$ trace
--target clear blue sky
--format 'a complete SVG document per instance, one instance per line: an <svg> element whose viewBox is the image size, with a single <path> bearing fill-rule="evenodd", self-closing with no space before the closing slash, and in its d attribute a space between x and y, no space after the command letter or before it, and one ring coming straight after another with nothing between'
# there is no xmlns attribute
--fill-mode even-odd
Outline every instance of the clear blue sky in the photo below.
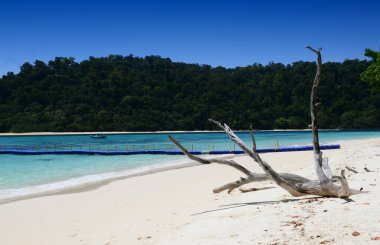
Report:
<svg viewBox="0 0 380 245"><path fill-rule="evenodd" d="M266 64L271 61L275 62L288 63L301 60L315 60L314 56L303 47L309 44L316 48L323 47L324 61L342 61L346 59L364 59L363 53L365 48L380 49L380 1L359 0L355 1L290 1L263 1L243 1L237 0L221 1L148 1L144 0L134 1L79 1L53 1L35 1L0 0L0 76L9 71L18 72L20 66L25 62L32 62L36 59L46 61L58 56L74 57L78 62L91 56L97 57L112 54L143 56L150 55L158 55L178 61L228 67L243 66L255 63Z"/></svg>

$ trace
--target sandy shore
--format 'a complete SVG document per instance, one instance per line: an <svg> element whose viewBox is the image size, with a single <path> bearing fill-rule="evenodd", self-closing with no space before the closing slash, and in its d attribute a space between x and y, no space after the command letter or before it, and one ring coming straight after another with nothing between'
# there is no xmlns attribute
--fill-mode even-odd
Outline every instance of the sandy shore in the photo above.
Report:
<svg viewBox="0 0 380 245"><path fill-rule="evenodd" d="M352 201L333 198L316 198L308 197L294 198L271 182L264 182L251 185L256 187L271 186L275 188L254 192L240 193L237 189L230 194L225 193L213 194L212 189L239 178L241 174L232 168L218 165L204 165L172 170L115 181L94 189L81 192L34 198L0 205L0 244L240 244L379 244L380 240L371 240L380 237L380 199L377 194L380 193L379 179L380 139L371 139L340 142L343 149L325 151L324 154L330 158L330 165L337 174L346 165L358 169L359 174L347 173L348 180L351 188L363 188L370 193L352 196ZM262 153L263 158L272 164L273 168L280 172L292 172L311 178L316 178L313 165L312 152ZM245 156L236 156L235 160L256 171L261 170ZM356 231L361 234L357 236L351 235ZM365 166L373 172L364 171Z"/></svg>

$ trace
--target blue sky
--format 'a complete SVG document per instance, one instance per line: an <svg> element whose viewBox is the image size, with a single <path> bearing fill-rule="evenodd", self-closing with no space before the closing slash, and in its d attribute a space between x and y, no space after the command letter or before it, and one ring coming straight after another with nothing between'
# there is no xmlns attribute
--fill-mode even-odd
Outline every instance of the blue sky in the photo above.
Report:
<svg viewBox="0 0 380 245"><path fill-rule="evenodd" d="M222 1L148 1L144 0L136 1L73 1L69 0L63 1L10 1L0 0L0 76L9 71L18 72L20 66L25 62L34 62L36 59L46 61L59 57L74 57L78 62L91 56L99 57L113 54L142 56L151 55L159 55L177 61L229 67L244 66L255 63L281 62L286 64L301 60L314 60L315 56L303 47L309 44L316 48L323 47L323 61L342 61L346 59L364 59L364 48L380 49L380 1L298 1L277 1L273 0L263 1Z"/></svg>

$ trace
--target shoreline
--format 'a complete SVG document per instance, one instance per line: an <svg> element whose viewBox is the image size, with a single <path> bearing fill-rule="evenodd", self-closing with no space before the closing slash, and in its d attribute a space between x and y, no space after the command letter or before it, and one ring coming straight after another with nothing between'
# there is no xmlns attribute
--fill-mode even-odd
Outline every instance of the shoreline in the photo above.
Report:
<svg viewBox="0 0 380 245"><path fill-rule="evenodd" d="M6 197L0 198L0 206L7 203L30 199L47 196L68 194L73 193L84 192L94 190L102 186L107 185L115 181L142 176L179 169L203 165L199 163L187 158L184 162L179 163L174 161L172 162L161 163L156 165L146 167L142 167L123 171L86 175L78 177L57 182L52 182L43 184L12 189L4 189L7 190L13 190L13 191L29 189L35 189L33 193L22 193L16 196ZM52 186L70 182L91 176L98 177L101 175L112 175L114 176L109 176L98 179L94 179L80 183L74 184L67 186L52 188L50 187ZM245 154L227 154L225 155L202 155L206 158L216 158L227 159L245 156ZM340 144L343 142L353 142L358 140L345 140L341 141L328 142L325 144ZM273 154L271 153L260 153L263 154ZM279 154L282 152L277 152L275 154ZM46 189L37 189L44 187ZM304 151L310 153L312 151Z"/></svg>
<svg viewBox="0 0 380 245"><path fill-rule="evenodd" d="M187 158L183 161L179 162L177 161L161 163L150 166L145 166L133 169L121 171L96 174L91 174L73 178L57 182L51 182L43 184L12 189L5 189L2 191L9 190L15 190L13 191L29 189L36 191L32 193L22 193L16 196L4 197L0 197L0 206L4 204L30 199L47 196L60 195L91 191L116 181L142 176L151 175L157 173L203 165L199 163ZM216 158L227 159L245 156L245 154L227 154L225 155L202 155L206 158ZM380 139L380 138L369 138L367 139L339 140L339 141L326 142L326 144L348 144L363 140ZM78 183L72 183L75 181L82 179L87 179L88 177L99 177L98 180L97 178ZM68 186L59 186L59 184L68 183L71 182ZM269 153L259 153L262 154L281 154L281 152ZM311 155L312 151L305 151L306 153ZM105 177L100 177L101 175L110 175ZM41 188L45 186L45 190ZM50 187L52 186L56 186L55 188Z"/></svg>
<svg viewBox="0 0 380 245"><path fill-rule="evenodd" d="M173 170L185 168L192 167L199 165L197 162L188 162L154 167L148 170L144 169L140 171L138 168L120 172L113 172L116 173L120 173L120 176L112 176L101 179L94 180L76 185L38 192L37 193L23 194L19 196L11 197L0 199L0 206L9 203L14 202L41 197L57 195L63 195L67 194L85 192L95 190L100 187L104 186L116 181L142 176ZM30 186L14 189L11 190L18 190L49 185L58 184L64 182L76 180L85 177L92 176L96 176L96 174L92 175L87 175L63 181L57 182L48 183L35 186Z"/></svg>
<svg viewBox="0 0 380 245"><path fill-rule="evenodd" d="M186 157L185 162L175 162L177 161L161 163L151 166L145 166L133 169L122 171L97 174L91 174L73 178L57 182L52 182L43 184L12 189L4 189L7 190L18 190L31 189L49 186L56 185L92 176L93 177L97 177L103 175L111 175L98 179L94 179L77 184L73 184L68 186L58 187L51 189L42 189L32 193L27 193L9 197L0 198L0 206L8 203L21 201L24 200L47 196L61 195L91 191L116 181L159 173L179 169L200 166L201 164ZM243 154L210 155L209 154L201 156L207 158L215 158L228 159L247 156ZM380 139L380 138L370 138L366 139L341 140L337 141L327 142L324 144L350 144L350 143L363 140ZM266 153L260 153L260 155L273 154L281 154L281 152L270 152ZM303 151L306 153L312 153L312 151ZM343 150L342 148L337 150Z"/></svg>
<svg viewBox="0 0 380 245"><path fill-rule="evenodd" d="M211 242L219 244L326 244L370 244L373 237L379 237L380 201L376 195L380 190L379 165L380 155L378 150L380 146L380 138L342 141L342 149L323 151L324 156L329 158L331 168L336 175L347 166L358 170L357 175L346 170L346 177L351 188L364 190L369 192L349 197L351 201L338 198L316 198L312 196L293 197L271 181L252 183L246 186L255 188L272 187L268 189L244 193L236 189L230 193L224 192L213 194L212 189L243 177L241 173L229 167L218 164L211 164L180 168L112 181L94 188L22 200L0 205L0 228L2 232L0 244L51 244L57 241L62 244L207 244ZM280 152L260 155L277 171L297 174L312 179L317 178L314 168L312 152ZM249 157L238 155L231 158L253 172L263 172ZM359 236L350 235L358 231ZM318 227L314 224L325 224Z"/></svg>
<svg viewBox="0 0 380 245"><path fill-rule="evenodd" d="M98 174L86 175L62 181L49 183L33 186L29 186L20 188L12 189L5 189L8 190L19 190L31 188L31 189L39 187L46 186L57 185L66 182L68 182L92 176L106 175L109 174L109 175L114 174L114 176L110 176L100 179L96 179L82 183L70 186L60 187L54 189L37 191L36 193L31 193L21 194L17 196L11 197L0 198L0 206L4 204L30 199L47 196L61 195L91 191L116 181L158 173L163 172L198 166L203 164L191 160L187 158L185 162L170 162L153 165L153 166L144 167L117 172L114 172ZM229 159L239 155L227 154L226 155L222 155L218 158L225 159ZM205 157L215 157L212 155L208 155Z"/></svg>

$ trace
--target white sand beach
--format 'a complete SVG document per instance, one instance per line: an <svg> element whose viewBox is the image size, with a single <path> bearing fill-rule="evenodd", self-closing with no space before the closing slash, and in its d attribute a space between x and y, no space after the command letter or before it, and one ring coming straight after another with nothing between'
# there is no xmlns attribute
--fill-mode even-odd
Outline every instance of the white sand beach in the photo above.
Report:
<svg viewBox="0 0 380 245"><path fill-rule="evenodd" d="M215 164L176 169L114 181L96 188L79 192L40 197L12 202L0 205L0 244L136 244L380 244L380 223L380 165L380 139L370 139L339 142L343 148L336 150L325 150L324 155L329 157L332 170L337 173L346 166L354 167L359 173L345 172L351 188L362 188L369 193L351 196L351 200L332 198L317 198L310 196L295 198L269 181L249 185L256 187L273 186L274 188L260 191L244 193L236 190L229 194L225 192L214 194L211 189L237 179L242 175L232 168ZM276 171L296 173L309 178L317 178L313 166L312 152L262 153L263 158L269 162ZM237 156L233 159L255 171L262 172L258 165L245 156ZM372 172L365 172L364 167L368 168Z"/></svg>

